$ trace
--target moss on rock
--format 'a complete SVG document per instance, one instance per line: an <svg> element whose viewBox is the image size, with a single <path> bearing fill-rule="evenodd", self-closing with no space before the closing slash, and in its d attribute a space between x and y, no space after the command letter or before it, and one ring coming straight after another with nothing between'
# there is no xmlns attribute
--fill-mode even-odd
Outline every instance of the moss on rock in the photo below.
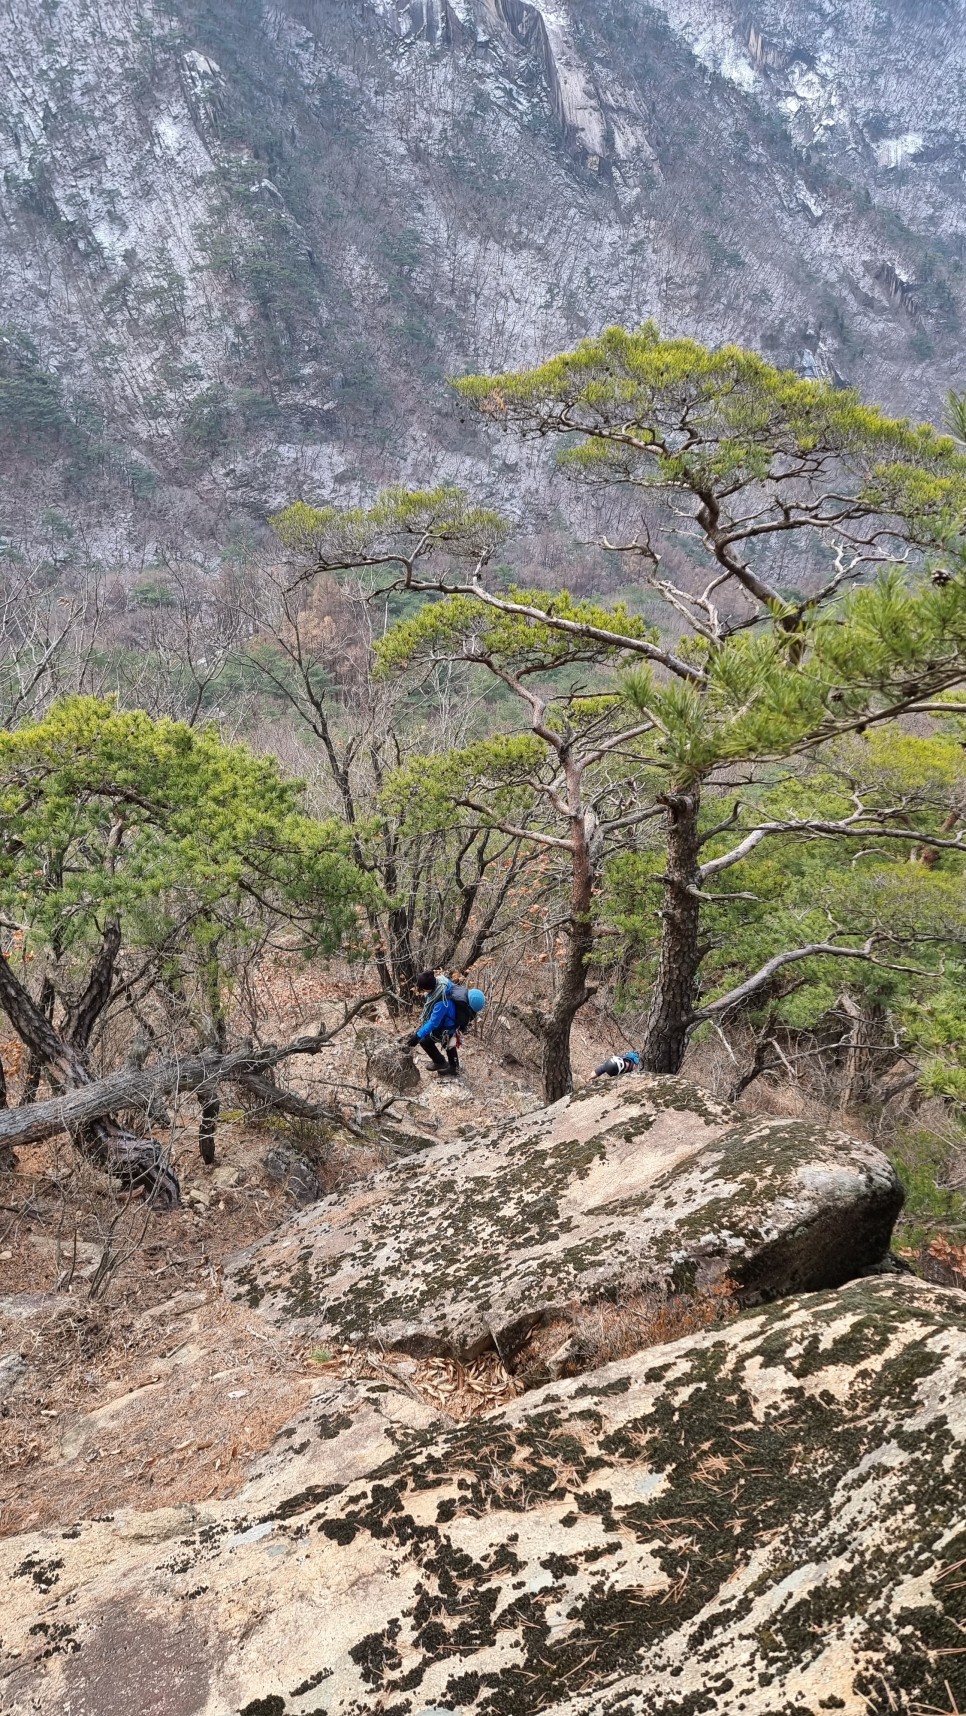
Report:
<svg viewBox="0 0 966 1716"><path fill-rule="evenodd" d="M450 1140L377 1174L363 1192L328 1199L235 1261L233 1290L264 1316L307 1325L318 1340L374 1341L417 1353L470 1358L493 1344L510 1354L536 1323L566 1316L568 1306L622 1297L645 1284L688 1292L731 1277L749 1298L838 1284L884 1256L903 1193L887 1159L869 1146L797 1121L750 1123L681 1079L636 1079L591 1088L480 1140Z"/></svg>
<svg viewBox="0 0 966 1716"><path fill-rule="evenodd" d="M4 1667L17 1711L73 1708L106 1615L133 1607L141 1624L172 1638L186 1602L202 1587L213 1649L207 1700L192 1706L191 1716L268 1710L302 1716L314 1694L327 1716L425 1716L454 1708L474 1716L692 1716L698 1711L797 1716L902 1716L966 1703L966 1580L966 1296L906 1279L873 1279L747 1311L725 1326L535 1393L503 1411L412 1442L336 1493L316 1498L280 1493L261 1524L219 1505L161 1561L147 1541L88 1524L75 1541L38 1535L6 1550ZM70 1649L38 1659L35 1639L58 1639L69 1625ZM55 1546L58 1579L39 1590L32 1572L48 1566ZM114 1716L106 1688L102 1702L83 1702L87 1716Z"/></svg>

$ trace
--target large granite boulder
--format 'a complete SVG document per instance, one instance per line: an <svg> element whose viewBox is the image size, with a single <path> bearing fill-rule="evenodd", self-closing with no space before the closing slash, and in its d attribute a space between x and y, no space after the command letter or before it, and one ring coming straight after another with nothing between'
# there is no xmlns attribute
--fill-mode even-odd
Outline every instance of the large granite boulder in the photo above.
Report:
<svg viewBox="0 0 966 1716"><path fill-rule="evenodd" d="M749 1120L681 1080L639 1078L599 1084L484 1137L443 1142L387 1169L353 1192L328 1198L237 1258L229 1272L229 1289L276 1322L298 1321L315 1339L359 1342L468 1359L493 1346L509 1357L536 1324L565 1317L570 1307L656 1285L682 1291L732 1279L748 1299L837 1285L883 1258L903 1194L888 1159L871 1146L820 1127L789 1120Z"/></svg>
<svg viewBox="0 0 966 1716"><path fill-rule="evenodd" d="M439 1434L408 1428L404 1447L340 1489L331 1469L332 1424L315 1440L325 1487L256 1498L89 1523L0 1545L2 1707L19 1715L117 1716L440 1716L453 1710L487 1716L697 1716L701 1711L761 1716L913 1716L966 1709L966 1296L908 1279L880 1278L746 1312L723 1327L536 1391L508 1409Z"/></svg>

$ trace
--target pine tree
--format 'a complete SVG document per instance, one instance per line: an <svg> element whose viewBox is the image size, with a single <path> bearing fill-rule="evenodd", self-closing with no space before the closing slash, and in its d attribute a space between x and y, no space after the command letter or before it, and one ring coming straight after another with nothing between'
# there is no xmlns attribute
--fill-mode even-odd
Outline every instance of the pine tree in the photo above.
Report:
<svg viewBox="0 0 966 1716"><path fill-rule="evenodd" d="M724 785L765 763L809 752L839 736L915 712L949 712L951 691L966 679L966 458L952 436L885 415L850 392L778 371L757 355L730 346L713 352L689 340L664 340L651 324L634 333L616 328L533 370L459 382L459 394L489 422L524 435L558 438L562 470L640 507L633 535L604 545L626 555L669 611L662 636L601 607L487 586L487 564L509 527L453 490L391 491L369 510L292 508L277 521L281 535L317 572L362 565L381 570L387 586L444 596L384 647L386 663L455 655L506 675L500 626L529 627L540 666L525 674L529 689L570 662L592 663L609 675L622 663L620 690L639 759L636 817L660 813L664 829L660 949L644 1044L643 1064L658 1073L678 1070L691 1032L710 1012L699 1000L703 916L728 904L717 882L780 831L737 803L725 821L734 843L720 851L723 827L704 811ZM874 939L786 947L712 1004L720 1012L753 996L790 963L817 957L877 960ZM820 828L823 818L803 818L795 833L886 838L894 828L894 807L878 805ZM686 585L663 576L662 550L673 535L682 537L696 572ZM567 758L552 720L544 743L558 748L558 783L566 779ZM552 664L547 657L547 637L563 640ZM544 719L531 698L533 735Z"/></svg>

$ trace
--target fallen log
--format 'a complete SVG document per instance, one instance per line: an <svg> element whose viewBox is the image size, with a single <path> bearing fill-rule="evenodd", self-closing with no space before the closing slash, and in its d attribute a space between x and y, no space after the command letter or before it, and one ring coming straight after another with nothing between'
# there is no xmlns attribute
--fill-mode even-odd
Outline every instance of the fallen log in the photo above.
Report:
<svg viewBox="0 0 966 1716"><path fill-rule="evenodd" d="M181 1201L178 1181L155 1140L138 1138L111 1119L117 1112L133 1109L148 1113L159 1098L189 1092L212 1098L221 1083L234 1083L250 1089L266 1105L304 1117L322 1118L346 1124L338 1114L275 1085L268 1074L284 1061L302 1055L315 1055L330 1045L339 1031L379 996L360 999L333 1028L300 1036L282 1044L246 1045L230 1051L207 1049L183 1056L169 1056L151 1065L131 1063L100 1079L93 1079L76 1056L71 1056L47 1020L43 1048L45 1062L68 1087L50 1099L21 1108L0 1110L0 1151L38 1143L65 1132L88 1154L129 1185L141 1185L158 1204L172 1206ZM10 1016L3 990L3 959L0 955L0 1000Z"/></svg>
<svg viewBox="0 0 966 1716"><path fill-rule="evenodd" d="M140 1190L159 1208L175 1207L180 1201L180 1186L163 1149L154 1139L142 1139L114 1120L112 1111L126 1105L119 1101L106 1108L93 1105L76 1121L64 1121L33 1136L23 1136L22 1142L35 1142L67 1129L74 1143L99 1166L106 1168L127 1190ZM85 1061L83 1047L58 1032L15 975L5 956L0 952L0 1005L36 1064L55 1088L60 1085L65 1094L48 1103L4 1110L3 1117L11 1129L5 1142L9 1148L17 1142L16 1120L22 1116L34 1117L76 1094L82 1097L95 1083ZM1 1142L0 1153L7 1154Z"/></svg>
<svg viewBox="0 0 966 1716"><path fill-rule="evenodd" d="M146 1111L157 1097L204 1090L229 1081L250 1087L266 1104L300 1116L316 1118L339 1118L321 1105L309 1103L269 1081L263 1074L284 1060L300 1055L314 1055L332 1043L332 1033L297 1038L283 1045L268 1045L255 1051L250 1047L227 1052L207 1050L183 1057L173 1056L148 1066L126 1065L116 1072L68 1090L52 1098L26 1107L0 1111L0 1147L35 1144L64 1131L72 1132L120 1110L135 1109Z"/></svg>

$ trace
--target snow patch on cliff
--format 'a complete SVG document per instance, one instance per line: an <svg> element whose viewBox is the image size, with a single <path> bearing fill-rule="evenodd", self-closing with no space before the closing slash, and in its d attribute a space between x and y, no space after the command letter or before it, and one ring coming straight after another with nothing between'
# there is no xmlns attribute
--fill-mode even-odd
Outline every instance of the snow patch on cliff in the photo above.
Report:
<svg viewBox="0 0 966 1716"><path fill-rule="evenodd" d="M749 51L736 35L734 20L729 7L720 5L717 0L696 0L663 0L661 8L672 27L680 35L696 58L706 69L719 75L746 92L751 92L758 86L758 76Z"/></svg>
<svg viewBox="0 0 966 1716"><path fill-rule="evenodd" d="M814 67L807 67L797 64L789 68L788 79L791 88L780 100L779 105L789 119L793 136L798 143L807 147L833 131L844 117L841 100L832 75L832 69L824 59L820 58Z"/></svg>
<svg viewBox="0 0 966 1716"><path fill-rule="evenodd" d="M883 138L874 145L874 151L879 166L888 169L897 169L920 153L924 146L924 138L920 133L910 132L897 137Z"/></svg>

